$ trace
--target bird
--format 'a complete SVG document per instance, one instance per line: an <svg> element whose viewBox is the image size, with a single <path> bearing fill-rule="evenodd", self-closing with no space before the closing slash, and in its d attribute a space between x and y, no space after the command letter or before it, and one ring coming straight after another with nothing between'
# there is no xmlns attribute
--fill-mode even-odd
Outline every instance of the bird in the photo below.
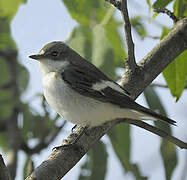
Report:
<svg viewBox="0 0 187 180"><path fill-rule="evenodd" d="M121 86L108 77L100 70L90 62L82 57L65 43L61 41L56 41L46 44L37 54L28 56L31 58L38 61L42 76L43 93L46 100L51 107L64 119L74 124L87 127L94 127L115 119L127 118L137 120L161 120L173 125L176 123L174 120L155 112L135 102L127 91Z"/></svg>

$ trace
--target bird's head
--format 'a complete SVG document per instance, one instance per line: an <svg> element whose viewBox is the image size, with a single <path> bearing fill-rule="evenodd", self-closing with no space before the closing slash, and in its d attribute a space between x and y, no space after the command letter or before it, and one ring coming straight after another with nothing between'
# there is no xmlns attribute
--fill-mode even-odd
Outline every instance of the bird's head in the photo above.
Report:
<svg viewBox="0 0 187 180"><path fill-rule="evenodd" d="M32 55L29 56L29 57L38 61L42 72L45 73L52 71L58 71L69 64L71 58L68 58L73 50L63 42L59 41L55 41L47 44L40 50L38 54Z"/></svg>

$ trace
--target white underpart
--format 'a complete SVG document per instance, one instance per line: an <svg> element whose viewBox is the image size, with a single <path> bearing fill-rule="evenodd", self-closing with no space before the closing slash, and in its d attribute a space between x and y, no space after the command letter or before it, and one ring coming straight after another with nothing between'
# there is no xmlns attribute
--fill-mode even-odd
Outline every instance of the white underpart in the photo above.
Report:
<svg viewBox="0 0 187 180"><path fill-rule="evenodd" d="M69 62L66 60L62 60L58 61L47 59L41 59L40 61L39 59L39 64L42 74L45 75L46 73L53 72L59 72L67 66L69 65Z"/></svg>
<svg viewBox="0 0 187 180"><path fill-rule="evenodd" d="M100 82L96 82L98 83L93 84L92 89L97 90L95 91L100 91L108 87L109 87L115 90L128 96L129 96L129 95L125 93L125 91L119 86L121 85L118 85L112 82L113 81L107 81L103 80Z"/></svg>
<svg viewBox="0 0 187 180"><path fill-rule="evenodd" d="M43 85L44 95L47 101L52 108L61 115L64 119L76 124L84 126L87 125L92 126L96 126L116 118L126 118L137 119L142 120L142 117L146 116L146 115L131 109L125 108L121 108L116 105L109 103L102 102L98 100L84 96L78 93L71 88L62 80L61 75L57 72L52 72L45 74L43 77Z"/></svg>

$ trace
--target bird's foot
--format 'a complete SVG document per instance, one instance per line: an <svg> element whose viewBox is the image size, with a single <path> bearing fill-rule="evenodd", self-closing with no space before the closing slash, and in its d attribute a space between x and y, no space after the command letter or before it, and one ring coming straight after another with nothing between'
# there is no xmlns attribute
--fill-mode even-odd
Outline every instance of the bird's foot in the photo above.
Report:
<svg viewBox="0 0 187 180"><path fill-rule="evenodd" d="M74 143L68 143L70 144L66 144L59 146L55 147L52 149L53 151L56 150L64 150L72 148L77 149L78 149L78 146Z"/></svg>
<svg viewBox="0 0 187 180"><path fill-rule="evenodd" d="M86 127L82 127L81 132L78 134L77 135L73 141L74 142L72 142L65 144L64 144L60 146L55 147L51 150L63 150L71 148L79 149L78 145L76 144L77 142L82 136L88 128L88 126L84 126ZM74 131L77 126L76 124L72 129L72 131ZM73 133L75 132L71 132Z"/></svg>

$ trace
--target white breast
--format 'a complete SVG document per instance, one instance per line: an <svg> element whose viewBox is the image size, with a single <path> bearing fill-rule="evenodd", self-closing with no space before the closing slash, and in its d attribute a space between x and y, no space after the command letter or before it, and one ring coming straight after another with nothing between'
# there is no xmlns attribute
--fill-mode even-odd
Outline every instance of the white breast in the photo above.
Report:
<svg viewBox="0 0 187 180"><path fill-rule="evenodd" d="M48 72L43 78L43 85L44 95L46 99L50 106L60 114L63 115L63 114L65 115L69 108L71 102L70 99L72 94L71 93L69 90L69 88L62 80L59 73L55 72Z"/></svg>

